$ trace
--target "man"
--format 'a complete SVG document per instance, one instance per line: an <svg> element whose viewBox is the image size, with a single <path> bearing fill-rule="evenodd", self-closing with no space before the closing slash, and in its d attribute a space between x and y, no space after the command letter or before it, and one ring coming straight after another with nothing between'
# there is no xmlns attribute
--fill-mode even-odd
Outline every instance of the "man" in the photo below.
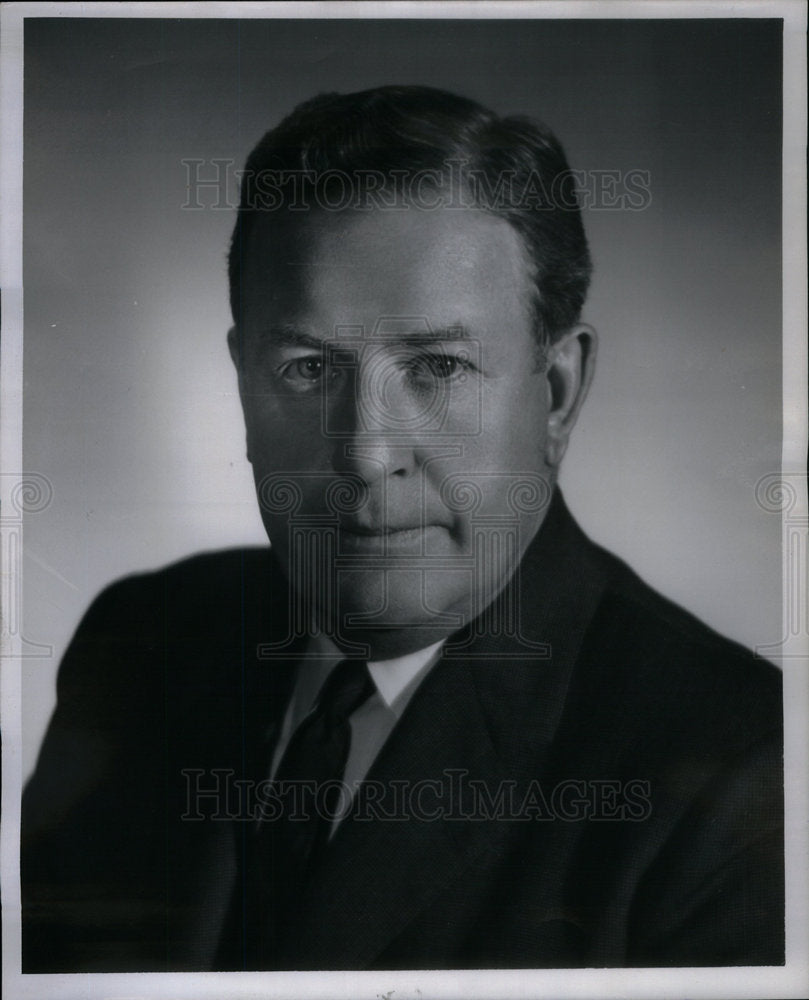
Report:
<svg viewBox="0 0 809 1000"><path fill-rule="evenodd" d="M569 516L555 480L593 372L596 334L579 320L591 268L571 174L560 146L547 130L522 119L500 119L471 101L427 88L393 87L312 99L266 135L248 160L230 258L233 327L229 339L246 420L248 453L272 550L210 554L110 587L89 611L60 669L58 706L26 797L23 832L24 968L29 971L523 967L779 964L783 962L783 869L779 674L653 593L620 562L588 542Z"/></svg>

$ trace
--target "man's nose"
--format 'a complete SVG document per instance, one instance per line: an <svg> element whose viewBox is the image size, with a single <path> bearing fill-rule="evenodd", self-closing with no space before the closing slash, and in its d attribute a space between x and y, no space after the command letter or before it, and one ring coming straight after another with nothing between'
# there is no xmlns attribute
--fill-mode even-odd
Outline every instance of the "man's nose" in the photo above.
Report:
<svg viewBox="0 0 809 1000"><path fill-rule="evenodd" d="M335 471L356 473L369 485L390 476L405 477L415 470L417 464L417 433L413 426L413 404L403 384L402 374L391 365L386 365L377 357L357 367L338 394L327 402L328 417L334 439L333 462Z"/></svg>

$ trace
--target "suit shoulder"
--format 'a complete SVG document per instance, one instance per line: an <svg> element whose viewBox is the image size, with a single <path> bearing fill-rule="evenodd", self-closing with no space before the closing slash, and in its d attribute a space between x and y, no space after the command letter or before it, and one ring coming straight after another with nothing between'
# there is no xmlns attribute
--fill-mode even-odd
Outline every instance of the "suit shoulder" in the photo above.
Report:
<svg viewBox="0 0 809 1000"><path fill-rule="evenodd" d="M176 589L191 586L196 588L212 580L232 582L270 569L274 566L269 545L208 551L196 553L160 567L129 574L112 582L102 593L110 592L119 587L144 590L166 588Z"/></svg>
<svg viewBox="0 0 809 1000"><path fill-rule="evenodd" d="M260 588L270 590L280 582L275 562L268 547L249 547L198 553L157 569L138 572L120 578L107 585L93 601L82 623L82 628L103 626L104 622L125 618L132 626L139 624L143 626L151 615L159 611L161 616L176 620L188 613L198 618L215 607L221 613L224 607L243 600L245 592L253 593Z"/></svg>
<svg viewBox="0 0 809 1000"><path fill-rule="evenodd" d="M644 713L650 732L656 725L668 732L677 731L679 718L691 733L700 726L717 737L738 738L745 743L781 729L783 715L781 673L776 666L720 634L686 610L648 586L620 559L596 547L597 557L605 573L606 586L587 635L590 669L602 670L614 690L619 689L633 713Z"/></svg>
<svg viewBox="0 0 809 1000"><path fill-rule="evenodd" d="M139 713L148 718L168 695L189 705L189 692L194 692L194 706L201 712L206 696L215 703L230 671L239 672L248 629L258 622L271 622L277 615L277 599L287 592L268 547L207 552L186 558L160 569L130 575L110 584L95 598L79 624L61 662L57 680L57 692L63 715L68 710L74 719L91 720L96 727L99 719L111 720L117 713Z"/></svg>

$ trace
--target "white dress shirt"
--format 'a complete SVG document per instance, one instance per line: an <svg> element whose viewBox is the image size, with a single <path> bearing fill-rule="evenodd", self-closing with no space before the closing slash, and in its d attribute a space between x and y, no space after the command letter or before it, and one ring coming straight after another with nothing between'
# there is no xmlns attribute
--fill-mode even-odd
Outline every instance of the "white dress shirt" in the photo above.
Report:
<svg viewBox="0 0 809 1000"><path fill-rule="evenodd" d="M345 787L344 810L335 817L335 826L348 810L357 786L367 775L373 762L403 713L410 699L421 682L438 660L443 640L426 648L394 659L368 662L368 670L377 690L349 718L351 730L351 744L343 779ZM293 733L314 706L317 696L330 673L344 657L329 639L321 635L310 640L308 650L298 670L292 695L283 720L280 736L273 755L271 775L274 776Z"/></svg>

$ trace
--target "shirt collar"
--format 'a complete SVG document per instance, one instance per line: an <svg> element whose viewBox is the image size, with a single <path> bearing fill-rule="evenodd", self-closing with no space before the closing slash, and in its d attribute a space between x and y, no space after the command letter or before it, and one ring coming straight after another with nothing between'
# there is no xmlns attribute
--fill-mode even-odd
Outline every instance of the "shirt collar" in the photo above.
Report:
<svg viewBox="0 0 809 1000"><path fill-rule="evenodd" d="M429 646L396 658L368 662L369 672L384 705L400 717L419 682L438 659L443 639ZM306 669L299 671L296 687L296 701L306 712L311 708L325 680L343 656L339 650L329 638L321 634L310 638L304 659L307 663Z"/></svg>
<svg viewBox="0 0 809 1000"><path fill-rule="evenodd" d="M415 688L426 673L438 659L443 639L430 646L396 658L368 663L369 672L385 705L400 717Z"/></svg>

